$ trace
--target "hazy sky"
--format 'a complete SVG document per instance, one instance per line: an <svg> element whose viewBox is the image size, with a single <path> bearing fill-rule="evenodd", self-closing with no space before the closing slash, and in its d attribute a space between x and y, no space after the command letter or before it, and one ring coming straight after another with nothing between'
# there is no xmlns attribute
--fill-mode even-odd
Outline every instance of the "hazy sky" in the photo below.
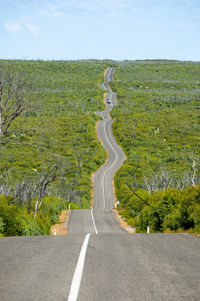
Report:
<svg viewBox="0 0 200 301"><path fill-rule="evenodd" d="M21 58L26 59L88 59L92 58L101 59L105 58L118 60L129 59L161 59L200 60L200 0L30 0L0 0L0 58L7 59Z"/></svg>

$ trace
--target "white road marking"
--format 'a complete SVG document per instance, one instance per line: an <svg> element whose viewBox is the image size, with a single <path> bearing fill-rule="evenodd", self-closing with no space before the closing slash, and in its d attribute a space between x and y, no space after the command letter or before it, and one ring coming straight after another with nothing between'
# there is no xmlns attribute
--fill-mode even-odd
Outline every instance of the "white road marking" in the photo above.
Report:
<svg viewBox="0 0 200 301"><path fill-rule="evenodd" d="M117 152L116 151L112 145L111 144L108 138L105 128L106 120L104 123L104 130L105 136L107 140L115 155L115 159L111 166L104 172L102 179L102 183L103 197L104 209L103 207L104 211L106 206L105 195L104 180L105 176L108 172L115 164L117 162L118 156Z"/></svg>
<svg viewBox="0 0 200 301"><path fill-rule="evenodd" d="M105 193L104 182L105 176L110 169L114 166L116 162L118 157L117 153L114 148L111 144L106 133L105 127L106 121L104 116L103 115L104 123L104 130L105 136L109 144L113 150L115 154L115 159L111 166L103 173L102 182L103 199L103 209L104 211L106 206ZM112 68L109 68L107 76L108 76L108 79L106 81L107 85L108 83L111 79L109 78L110 76L110 74L112 70ZM108 115L110 119L111 119L109 115ZM112 106L113 108L113 105Z"/></svg>
<svg viewBox="0 0 200 301"><path fill-rule="evenodd" d="M90 233L88 233L85 238L83 243L82 247L77 264L74 274L71 286L70 292L68 297L68 301L76 301L78 298L79 291L81 282L84 265L87 249L90 236Z"/></svg>
<svg viewBox="0 0 200 301"><path fill-rule="evenodd" d="M98 234L98 233L95 223L93 213L93 209L91 209L91 215L93 223L93 224L96 234Z"/></svg>

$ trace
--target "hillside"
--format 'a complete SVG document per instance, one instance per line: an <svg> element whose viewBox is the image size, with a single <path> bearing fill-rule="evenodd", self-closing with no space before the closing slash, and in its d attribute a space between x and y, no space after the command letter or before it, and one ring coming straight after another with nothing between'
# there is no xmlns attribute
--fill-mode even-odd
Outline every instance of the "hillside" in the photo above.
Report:
<svg viewBox="0 0 200 301"><path fill-rule="evenodd" d="M162 231L168 227L172 230L193 228L196 224L196 230L199 231L200 218L199 195L200 187L196 187L194 191L187 187L198 185L200 181L200 142L199 138L200 126L200 63L169 61L138 61L119 63L115 76L115 80L112 84L112 89L117 93L119 105L113 109L111 116L115 120L113 128L117 141L123 148L127 156L125 164L117 173L115 180L117 190L117 197L120 202L120 209L127 209L121 213L139 230L146 231L147 224L151 224L152 231ZM126 183L145 200L149 200L151 204L150 208L130 191ZM170 187L166 193L163 191ZM163 219L168 215L168 220ZM188 221L181 223L184 219Z"/></svg>
<svg viewBox="0 0 200 301"><path fill-rule="evenodd" d="M1 177L0 194L10 196L11 200L1 200L1 206L14 211L19 209L24 212L28 211L32 215L34 211L36 196L31 201L33 189L36 189L43 176L49 173L52 166L61 163L61 167L55 181L49 184L45 195L50 197L47 211L44 201L40 210L41 219L54 209L50 208L57 198L57 202L60 210L63 205L66 209L69 200L76 203L78 207L89 208L91 200L90 192L91 188L90 175L105 161L106 153L96 137L95 124L98 119L94 112L104 109L103 98L103 91L97 86L104 81L104 71L107 65L101 62L91 61L64 62L60 61L12 61L0 60L0 71L3 77L10 72L15 79L22 78L25 82L26 105L23 114L15 119L3 141L8 143L0 145L0 173ZM0 230L7 235L26 234L38 233L38 231L7 231L8 218L2 213L3 209L1 208ZM48 227L47 234L50 230L50 225L48 220ZM50 202L53 196L54 201ZM51 222L56 222L54 218Z"/></svg>

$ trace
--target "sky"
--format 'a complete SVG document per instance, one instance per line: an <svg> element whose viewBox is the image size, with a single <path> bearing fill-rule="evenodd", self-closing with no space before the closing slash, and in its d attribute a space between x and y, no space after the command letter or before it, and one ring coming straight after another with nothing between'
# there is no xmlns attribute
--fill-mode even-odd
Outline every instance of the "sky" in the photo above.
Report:
<svg viewBox="0 0 200 301"><path fill-rule="evenodd" d="M26 59L59 60L98 59L128 60L159 59L187 60L200 61L200 0L30 0L0 0L0 59Z"/></svg>

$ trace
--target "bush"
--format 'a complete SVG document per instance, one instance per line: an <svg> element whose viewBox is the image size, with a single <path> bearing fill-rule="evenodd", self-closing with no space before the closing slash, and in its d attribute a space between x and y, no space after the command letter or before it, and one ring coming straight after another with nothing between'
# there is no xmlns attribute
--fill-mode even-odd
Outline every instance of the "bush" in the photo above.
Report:
<svg viewBox="0 0 200 301"><path fill-rule="evenodd" d="M136 227L136 231L139 232L146 232L148 226L149 226L151 218L150 220L150 213L151 215L150 209L149 207L145 207L142 211L138 213L136 220L135 218L135 222L134 226Z"/></svg>
<svg viewBox="0 0 200 301"><path fill-rule="evenodd" d="M0 217L0 237L4 236L3 235L4 229L4 224L3 219L4 218Z"/></svg>
<svg viewBox="0 0 200 301"><path fill-rule="evenodd" d="M5 196L1 197L0 198L0 226L0 232L2 236L13 236L32 235L36 235L41 234L40 227L37 222L37 221L32 218L34 217L30 215L25 212L25 209L21 209L14 204L9 205Z"/></svg>
<svg viewBox="0 0 200 301"><path fill-rule="evenodd" d="M128 222L130 220L132 221L134 220L133 226L136 227L136 232L146 232L147 226L149 226L152 232L177 231L181 229L183 230L190 230L190 232L196 232L200 233L200 185L198 185L184 190L180 190L172 188L169 188L149 196L148 200L149 206L145 205L140 211L140 203L137 208L136 202L131 206L132 210L125 210L126 214L124 216Z"/></svg>
<svg viewBox="0 0 200 301"><path fill-rule="evenodd" d="M190 216L190 219L192 219L194 223L194 227L197 229L198 227L200 230L200 204L196 204L194 207L194 209Z"/></svg>
<svg viewBox="0 0 200 301"><path fill-rule="evenodd" d="M178 209L176 209L171 213L169 214L164 217L163 228L164 229L170 228L169 229L174 231L179 230L177 229L181 227L181 217L180 213Z"/></svg>
<svg viewBox="0 0 200 301"><path fill-rule="evenodd" d="M61 211L67 207L67 203L63 200L58 198L45 197L43 200L43 203L37 216L35 220L32 214L28 214L25 208L20 208L16 205L10 203L11 198L4 196L0 196L0 236L12 236L35 235L49 235L51 226L57 222Z"/></svg>

